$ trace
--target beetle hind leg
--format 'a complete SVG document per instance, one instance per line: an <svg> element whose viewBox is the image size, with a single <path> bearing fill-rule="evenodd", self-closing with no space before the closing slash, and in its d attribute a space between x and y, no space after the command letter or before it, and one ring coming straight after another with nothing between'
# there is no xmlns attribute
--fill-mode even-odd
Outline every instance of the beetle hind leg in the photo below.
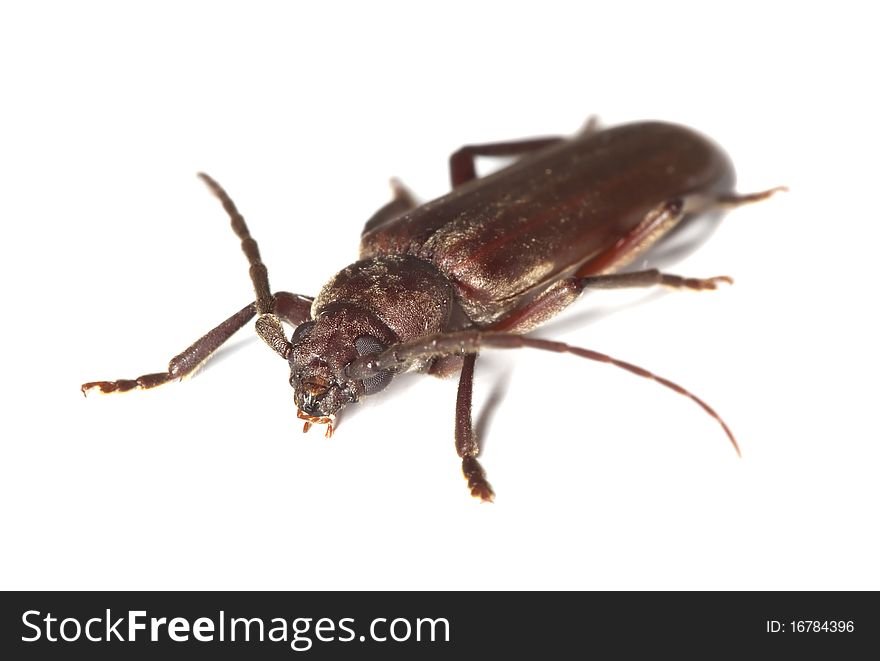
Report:
<svg viewBox="0 0 880 661"><path fill-rule="evenodd" d="M732 283L732 279L726 276L701 279L663 273L655 269L635 272L619 273L614 272L645 251L678 224L684 217L690 201L676 198L660 204L647 213L644 219L610 247L581 265L572 276L553 283L541 293L488 326L487 330L521 333L528 332L556 315L577 299L585 289L643 287L655 285L696 290L715 290L720 282Z"/></svg>
<svg viewBox="0 0 880 661"><path fill-rule="evenodd" d="M729 208L733 208L748 204L762 201L767 199L779 192L786 192L789 190L787 186L778 186L770 189L753 193L720 195L715 198L715 204Z"/></svg>

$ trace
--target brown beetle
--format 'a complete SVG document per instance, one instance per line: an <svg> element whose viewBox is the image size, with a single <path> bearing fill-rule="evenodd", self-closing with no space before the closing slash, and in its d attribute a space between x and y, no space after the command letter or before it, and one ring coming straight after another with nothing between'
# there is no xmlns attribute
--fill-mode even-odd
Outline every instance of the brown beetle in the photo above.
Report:
<svg viewBox="0 0 880 661"><path fill-rule="evenodd" d="M781 188L745 195L734 194L734 170L727 156L707 139L686 127L660 122L633 123L599 131L593 119L572 138L550 137L463 147L450 157L452 192L420 206L400 183L392 182L395 197L366 223L361 239L360 260L334 275L315 298L283 292L270 293L267 271L244 220L225 191L206 174L199 175L222 203L248 259L256 299L169 361L168 371L126 380L83 383L82 393L95 389L105 393L151 388L191 373L256 314L257 334L291 365L290 382L305 432L314 424L326 424L326 436L332 435L335 416L342 407L385 388L395 373L414 369L442 376L460 372L454 440L471 493L486 502L495 496L477 459L479 449L472 429L471 406L474 365L479 348L531 348L568 353L618 366L690 397L720 423L735 448L736 442L729 428L710 406L680 386L639 367L593 351L523 335L569 306L585 289L660 286L701 290L714 289L730 277L686 278L654 270L619 272L684 220L701 212L765 199ZM476 156L517 156L518 161L488 176L476 178ZM296 327L289 341L281 322Z"/></svg>

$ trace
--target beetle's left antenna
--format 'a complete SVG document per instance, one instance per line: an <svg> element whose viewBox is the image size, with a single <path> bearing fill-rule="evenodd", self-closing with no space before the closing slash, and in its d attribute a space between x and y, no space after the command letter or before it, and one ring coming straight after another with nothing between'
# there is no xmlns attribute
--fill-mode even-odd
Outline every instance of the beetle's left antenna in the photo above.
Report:
<svg viewBox="0 0 880 661"><path fill-rule="evenodd" d="M271 293L268 280L268 271L261 258L256 240L252 237L243 217L225 190L209 175L201 172L197 174L219 200L230 218L232 229L240 239L242 249L249 262L249 271L256 298L256 309L259 317L256 323L256 329L261 338L274 350L286 359L292 347L286 338L280 321L274 313L274 298Z"/></svg>

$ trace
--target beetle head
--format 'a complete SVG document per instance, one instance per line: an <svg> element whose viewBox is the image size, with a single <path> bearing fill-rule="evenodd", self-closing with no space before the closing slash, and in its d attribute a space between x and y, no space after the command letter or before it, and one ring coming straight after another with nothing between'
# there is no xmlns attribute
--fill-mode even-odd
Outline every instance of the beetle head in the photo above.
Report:
<svg viewBox="0 0 880 661"><path fill-rule="evenodd" d="M345 373L346 366L357 357L381 352L397 340L396 336L372 313L350 305L337 304L323 309L314 320L306 322L297 327L291 338L292 347L288 358L291 370L290 383L294 390L294 399L299 411L298 416L306 421L304 432L313 424L329 424L327 435L332 434L332 424L335 414L346 405L381 390L391 381L392 372L386 371L364 380L350 378Z"/></svg>

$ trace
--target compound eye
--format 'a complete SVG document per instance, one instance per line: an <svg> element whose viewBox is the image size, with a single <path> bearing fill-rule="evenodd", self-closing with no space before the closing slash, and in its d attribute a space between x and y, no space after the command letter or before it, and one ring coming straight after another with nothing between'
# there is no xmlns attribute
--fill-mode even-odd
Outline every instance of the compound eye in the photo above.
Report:
<svg viewBox="0 0 880 661"><path fill-rule="evenodd" d="M393 374L390 370L384 370L365 379L361 382L363 386L365 395L370 395L382 390L391 382ZM384 351L386 347L377 339L369 335L362 335L355 339L355 347L359 356L375 354Z"/></svg>
<svg viewBox="0 0 880 661"><path fill-rule="evenodd" d="M386 348L379 340L372 336L368 335L361 335L355 339L355 347L359 356L374 354L379 353Z"/></svg>
<svg viewBox="0 0 880 661"><path fill-rule="evenodd" d="M315 321L309 321L303 323L296 327L291 338L291 344L296 345L300 344L305 339L315 326Z"/></svg>
<svg viewBox="0 0 880 661"><path fill-rule="evenodd" d="M392 381L392 372L389 370L384 370L374 375L363 380L362 384L364 388L364 395L370 395L374 394L385 388Z"/></svg>

